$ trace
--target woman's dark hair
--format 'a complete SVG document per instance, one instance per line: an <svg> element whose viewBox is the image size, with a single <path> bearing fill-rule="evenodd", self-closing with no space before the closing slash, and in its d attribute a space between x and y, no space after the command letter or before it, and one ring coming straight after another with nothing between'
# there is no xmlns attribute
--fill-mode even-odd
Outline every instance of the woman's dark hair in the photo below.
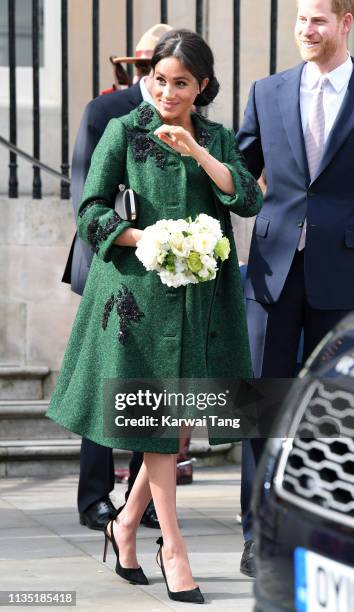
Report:
<svg viewBox="0 0 354 612"><path fill-rule="evenodd" d="M209 82L202 93L198 94L194 102L196 106L206 106L212 102L218 93L220 87L214 73L214 59L213 54L209 46L200 35L184 28L167 32L160 40L156 47L151 61L151 65L154 71L156 65L162 60L169 57L174 57L180 61L184 66L197 80L200 86L205 77L209 79Z"/></svg>

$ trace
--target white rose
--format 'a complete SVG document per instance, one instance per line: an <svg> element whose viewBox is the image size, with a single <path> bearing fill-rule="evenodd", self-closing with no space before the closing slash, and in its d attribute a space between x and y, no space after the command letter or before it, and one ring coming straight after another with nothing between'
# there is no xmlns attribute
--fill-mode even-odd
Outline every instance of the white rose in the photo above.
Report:
<svg viewBox="0 0 354 612"><path fill-rule="evenodd" d="M171 233L180 233L187 232L189 228L189 223L182 219L174 220L172 220L172 219L168 221L168 228Z"/></svg>
<svg viewBox="0 0 354 612"><path fill-rule="evenodd" d="M173 234L170 238L169 242L172 252L178 257L188 257L189 255L192 244L192 241L184 236L182 233L178 232Z"/></svg>
<svg viewBox="0 0 354 612"><path fill-rule="evenodd" d="M161 230L157 230L154 234L154 240L161 245L168 245L169 240L170 236L169 232L165 229L159 229Z"/></svg>
<svg viewBox="0 0 354 612"><path fill-rule="evenodd" d="M205 268L206 267L208 269L215 269L217 265L217 262L215 258L208 255L202 255L201 258L201 262Z"/></svg>
<svg viewBox="0 0 354 612"><path fill-rule="evenodd" d="M198 271L198 276L202 279L206 279L211 280L215 278L216 276L216 270L215 270L203 268L202 269L199 273Z"/></svg>
<svg viewBox="0 0 354 612"><path fill-rule="evenodd" d="M155 244L152 242L140 240L137 246L135 253L138 258L143 264L147 270L153 270L157 268L158 262L158 257L160 256L161 252L159 248L156 248Z"/></svg>
<svg viewBox="0 0 354 612"><path fill-rule="evenodd" d="M138 258L148 270L155 270L159 265L162 254L165 254L166 248L162 246L159 239L160 237L156 231L156 226L148 226L144 231L142 237L137 243L137 247L135 253Z"/></svg>
<svg viewBox="0 0 354 612"><path fill-rule="evenodd" d="M208 278L210 271L206 268L203 267L198 273L198 276L201 278Z"/></svg>
<svg viewBox="0 0 354 612"><path fill-rule="evenodd" d="M197 216L195 223L202 231L205 230L210 231L213 235L214 233L218 240L222 237L222 233L220 223L217 219L203 213Z"/></svg>
<svg viewBox="0 0 354 612"><path fill-rule="evenodd" d="M155 228L158 231L165 230L169 231L169 221L165 219L163 219L158 221L153 225L149 227Z"/></svg>
<svg viewBox="0 0 354 612"><path fill-rule="evenodd" d="M194 250L203 255L206 255L212 253L214 249L218 239L216 236L208 232L200 232L193 235L193 244Z"/></svg>

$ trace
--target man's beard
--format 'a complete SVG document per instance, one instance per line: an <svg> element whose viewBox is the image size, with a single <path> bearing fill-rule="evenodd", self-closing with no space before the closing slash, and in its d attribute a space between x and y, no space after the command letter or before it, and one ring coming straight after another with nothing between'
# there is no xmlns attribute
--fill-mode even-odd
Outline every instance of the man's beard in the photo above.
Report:
<svg viewBox="0 0 354 612"><path fill-rule="evenodd" d="M335 56L338 49L338 42L336 37L332 37L332 38L321 41L318 46L311 49L305 49L299 41L298 44L301 56L304 61L313 61L322 64L326 64L331 58Z"/></svg>

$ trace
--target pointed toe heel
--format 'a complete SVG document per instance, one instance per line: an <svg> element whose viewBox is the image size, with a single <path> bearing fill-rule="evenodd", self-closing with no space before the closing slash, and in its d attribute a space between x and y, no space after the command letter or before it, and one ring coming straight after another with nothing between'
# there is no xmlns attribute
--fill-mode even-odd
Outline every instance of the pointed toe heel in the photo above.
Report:
<svg viewBox="0 0 354 612"><path fill-rule="evenodd" d="M176 601L187 603L204 604L205 600L198 586L193 589L173 592L169 588L166 576L163 562L162 555L163 538L159 537L156 541L159 547L156 557L156 561L161 569L162 573L166 586L168 595L171 600Z"/></svg>
<svg viewBox="0 0 354 612"><path fill-rule="evenodd" d="M116 564L115 570L118 575L132 584L139 585L149 585L149 582L143 571L141 567L137 568L125 568L121 566L119 558L119 550L118 546L114 537L113 528L113 519L106 526L104 532L105 539L104 546L103 558L103 562L107 562L106 561L108 542L110 541L117 559Z"/></svg>
<svg viewBox="0 0 354 612"><path fill-rule="evenodd" d="M149 582L143 571L141 567L135 569L133 568L123 568L120 564L119 560L117 560L116 567L115 571L119 576L134 585L149 585Z"/></svg>

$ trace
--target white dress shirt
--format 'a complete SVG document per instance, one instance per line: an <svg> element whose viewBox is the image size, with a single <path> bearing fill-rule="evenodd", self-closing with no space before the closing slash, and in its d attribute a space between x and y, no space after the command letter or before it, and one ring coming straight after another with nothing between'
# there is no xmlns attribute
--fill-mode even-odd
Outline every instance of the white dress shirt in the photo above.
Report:
<svg viewBox="0 0 354 612"><path fill-rule="evenodd" d="M314 62L309 62L305 65L302 73L300 89L300 104L303 133L305 134L309 118L310 108L319 80L322 76L326 76L327 80L324 88L323 103L325 114L325 131L324 142L326 142L334 124L343 102L353 70L353 63L349 54L347 60L335 69L325 75L321 74Z"/></svg>

